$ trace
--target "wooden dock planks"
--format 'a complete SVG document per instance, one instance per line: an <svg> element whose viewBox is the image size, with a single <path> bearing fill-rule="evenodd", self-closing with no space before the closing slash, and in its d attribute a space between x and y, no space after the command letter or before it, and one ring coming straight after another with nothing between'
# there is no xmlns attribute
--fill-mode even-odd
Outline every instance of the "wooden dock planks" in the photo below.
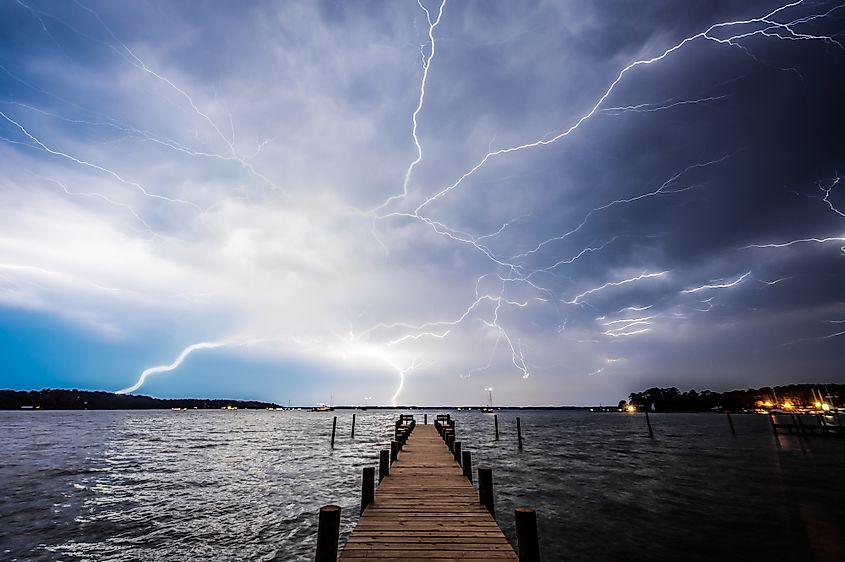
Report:
<svg viewBox="0 0 845 562"><path fill-rule="evenodd" d="M340 558L344 561L369 560L375 559L412 561L421 560L455 561L496 560L517 560L517 556L493 518L481 503L474 488L462 474L461 469L432 425L417 425L397 461L390 466L390 473L377 488L374 502L367 507L350 536Z"/></svg>

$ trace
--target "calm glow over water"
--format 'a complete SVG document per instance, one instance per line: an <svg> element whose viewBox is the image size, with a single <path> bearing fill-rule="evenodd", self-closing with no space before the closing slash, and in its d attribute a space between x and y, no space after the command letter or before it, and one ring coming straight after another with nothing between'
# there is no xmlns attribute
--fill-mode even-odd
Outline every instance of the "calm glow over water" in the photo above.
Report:
<svg viewBox="0 0 845 562"><path fill-rule="evenodd" d="M378 450L387 446L398 410L357 412L355 440L349 437L352 413L238 411L50 412L0 412L0 487L0 560L313 560L318 507L333 502L343 506L341 543L355 524L360 500L361 467L377 465ZM784 437L776 443L765 416L733 416L738 435L732 437L723 414L654 414L655 439L649 439L642 415L522 411L524 450L516 448L515 412L499 412L501 439L494 441L492 416L474 412L452 412L464 450L472 451L474 464L493 467L498 521L513 542L513 506L528 505L537 508L544 560L844 560L845 524L845 439ZM339 416L335 449L329 447L333 415Z"/></svg>

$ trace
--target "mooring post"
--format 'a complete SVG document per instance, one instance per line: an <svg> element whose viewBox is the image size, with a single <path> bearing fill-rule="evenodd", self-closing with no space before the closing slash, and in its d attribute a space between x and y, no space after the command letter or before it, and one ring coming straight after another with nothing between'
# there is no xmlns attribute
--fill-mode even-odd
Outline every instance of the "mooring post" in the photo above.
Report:
<svg viewBox="0 0 845 562"><path fill-rule="evenodd" d="M353 412L352 421L351 438L354 439L355 433L356 414L354 413Z"/></svg>
<svg viewBox="0 0 845 562"><path fill-rule="evenodd" d="M334 416L333 421L332 431L331 440L331 447L333 448L334 446L336 430L337 420L337 416Z"/></svg>
<svg viewBox="0 0 845 562"><path fill-rule="evenodd" d="M649 413L647 409L645 411L645 415L647 423L649 433L649 437L653 438L654 436L652 426L650 422Z"/></svg>
<svg viewBox="0 0 845 562"><path fill-rule="evenodd" d="M539 562L539 546L536 517L536 513L534 509L526 507L516 507L514 513L517 538L517 544L518 558L520 562Z"/></svg>
<svg viewBox="0 0 845 562"><path fill-rule="evenodd" d="M499 440L499 432L498 415L494 413L494 420L495 436L495 440Z"/></svg>
<svg viewBox="0 0 845 562"><path fill-rule="evenodd" d="M397 440L392 440L390 444L390 456L391 464L397 460L398 456L399 448Z"/></svg>
<svg viewBox="0 0 845 562"><path fill-rule="evenodd" d="M341 508L336 505L326 505L321 508L319 513L317 542L315 562L336 562L338 553L339 530L340 526Z"/></svg>
<svg viewBox="0 0 845 562"><path fill-rule="evenodd" d="M487 509L491 515L495 520L495 512L493 491L492 468L478 468L479 494L479 500Z"/></svg>
<svg viewBox="0 0 845 562"><path fill-rule="evenodd" d="M427 425L427 413L425 413L424 416L424 424Z"/></svg>
<svg viewBox="0 0 845 562"><path fill-rule="evenodd" d="M461 456L461 442L459 441L455 441L453 445L453 452L455 461L460 465L462 459Z"/></svg>
<svg viewBox="0 0 845 562"><path fill-rule="evenodd" d="M729 423L730 428L732 435L736 435L735 427L734 426L731 415L730 411L726 411L727 419Z"/></svg>
<svg viewBox="0 0 845 562"><path fill-rule="evenodd" d="M517 426L518 446L519 450L523 448L523 443L521 429L521 421L520 417L516 417Z"/></svg>
<svg viewBox="0 0 845 562"><path fill-rule="evenodd" d="M384 449L380 450L379 461L379 484L387 476L389 475L390 459L390 450Z"/></svg>
<svg viewBox="0 0 845 562"><path fill-rule="evenodd" d="M462 461L463 475L468 478L468 479L471 484L473 480L472 475L472 468L471 451L462 451Z"/></svg>
<svg viewBox="0 0 845 562"><path fill-rule="evenodd" d="M375 477L375 467L363 467L362 472L362 485L361 508L360 513L363 514L367 506L374 501Z"/></svg>
<svg viewBox="0 0 845 562"><path fill-rule="evenodd" d="M450 452L454 452L454 446L455 438L454 434L450 433L447 437L446 444Z"/></svg>

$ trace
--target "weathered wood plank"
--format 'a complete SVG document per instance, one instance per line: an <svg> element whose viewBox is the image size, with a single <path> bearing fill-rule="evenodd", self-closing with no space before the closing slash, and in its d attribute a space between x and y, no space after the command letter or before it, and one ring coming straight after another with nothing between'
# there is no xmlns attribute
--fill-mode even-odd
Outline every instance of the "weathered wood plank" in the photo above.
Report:
<svg viewBox="0 0 845 562"><path fill-rule="evenodd" d="M474 488L463 475L460 467L433 427L429 425L417 425L398 459L390 468L390 473L377 488L374 501L367 507L349 538L341 556L342 561L383 559L412 561L419 560L457 561L464 562L498 560L517 560L516 555L495 521L481 503Z"/></svg>

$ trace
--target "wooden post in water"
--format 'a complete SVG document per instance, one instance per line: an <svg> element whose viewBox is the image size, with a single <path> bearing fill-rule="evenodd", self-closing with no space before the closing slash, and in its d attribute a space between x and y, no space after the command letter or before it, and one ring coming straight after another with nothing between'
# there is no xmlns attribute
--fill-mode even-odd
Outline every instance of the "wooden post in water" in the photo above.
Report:
<svg viewBox="0 0 845 562"><path fill-rule="evenodd" d="M427 413L425 413L424 416L424 424L427 425Z"/></svg>
<svg viewBox="0 0 845 562"><path fill-rule="evenodd" d="M338 548L341 508L336 505L326 505L321 508L319 513L317 542L315 562L336 562L338 554Z"/></svg>
<svg viewBox="0 0 845 562"><path fill-rule="evenodd" d="M727 418L729 423L732 434L735 436L736 434L735 428L732 419L730 411L726 411Z"/></svg>
<svg viewBox="0 0 845 562"><path fill-rule="evenodd" d="M375 467L363 467L362 472L362 485L361 508L360 513L363 514L367 506L374 501L375 479Z"/></svg>
<svg viewBox="0 0 845 562"><path fill-rule="evenodd" d="M354 412L353 414L352 421L351 438L354 439L355 433L356 414Z"/></svg>
<svg viewBox="0 0 845 562"><path fill-rule="evenodd" d="M459 441L455 441L453 445L453 454L456 462L460 465L462 459L461 456L461 442Z"/></svg>
<svg viewBox="0 0 845 562"><path fill-rule="evenodd" d="M494 413L494 420L495 436L495 440L499 440L499 434L498 415Z"/></svg>
<svg viewBox="0 0 845 562"><path fill-rule="evenodd" d="M337 416L334 416L333 421L332 431L331 440L331 447L333 448L334 446L336 429L337 421Z"/></svg>
<svg viewBox="0 0 845 562"><path fill-rule="evenodd" d="M393 440L390 444L390 458L391 464L397 460L398 456L399 449L397 441Z"/></svg>
<svg viewBox="0 0 845 562"><path fill-rule="evenodd" d="M493 490L492 469L490 468L478 468L479 494L479 500L487 509L493 518L495 519L495 511Z"/></svg>
<svg viewBox="0 0 845 562"><path fill-rule="evenodd" d="M454 452L454 446L455 438L454 434L450 433L447 437L446 443L448 448L450 452Z"/></svg>
<svg viewBox="0 0 845 562"><path fill-rule="evenodd" d="M379 484L387 476L389 475L390 463L390 450L386 449L380 450L379 461Z"/></svg>
<svg viewBox="0 0 845 562"><path fill-rule="evenodd" d="M518 557L520 562L539 562L539 546L536 517L536 513L534 509L526 507L516 507L514 513L517 538L517 549Z"/></svg>
<svg viewBox="0 0 845 562"><path fill-rule="evenodd" d="M521 431L521 421L520 417L516 417L517 426L518 446L519 450L523 448L523 443Z"/></svg>
<svg viewBox="0 0 845 562"><path fill-rule="evenodd" d="M472 475L472 468L471 451L462 451L462 461L463 475L472 483L473 480Z"/></svg>
<svg viewBox="0 0 845 562"><path fill-rule="evenodd" d="M649 437L653 438L654 436L652 426L650 422L649 413L647 409L645 411L645 415L647 423L649 433Z"/></svg>

